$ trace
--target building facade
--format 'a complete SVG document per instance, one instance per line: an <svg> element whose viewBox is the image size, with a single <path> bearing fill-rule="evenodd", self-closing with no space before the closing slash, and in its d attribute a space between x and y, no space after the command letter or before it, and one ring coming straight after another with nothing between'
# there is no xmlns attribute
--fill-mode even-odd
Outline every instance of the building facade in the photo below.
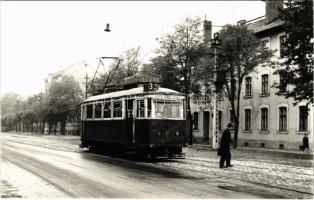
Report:
<svg viewBox="0 0 314 200"><path fill-rule="evenodd" d="M249 74L244 80L242 87L241 94L239 98L240 104L240 120L238 138L238 146L283 149L299 149L299 145L301 145L304 134L308 134L311 149L313 145L313 105L309 105L309 112L304 101L294 106L294 101L292 98L286 99L284 96L276 95L279 89L274 87L275 83L280 84L280 75L274 73L275 69L271 66L259 66L254 73ZM273 58L281 62L285 59L281 53L283 49L282 43L286 37L282 27L283 22L278 19L278 7L283 9L283 0L269 1L265 1L266 12L266 16L261 17L253 20L247 21L243 20L239 21L239 25L243 25L254 31L257 37L262 40L266 47L272 50L276 50L275 54ZM203 123L208 118L203 116L201 112L193 112L196 118L195 122L200 127L210 125L201 131L207 136L202 136L197 129L194 135L200 141L211 143L212 134L211 121ZM228 122L233 122L230 103L225 98L218 113L219 129L223 130ZM279 93L284 93L288 90L292 90L292 86L289 85ZM209 131L207 135L207 128Z"/></svg>

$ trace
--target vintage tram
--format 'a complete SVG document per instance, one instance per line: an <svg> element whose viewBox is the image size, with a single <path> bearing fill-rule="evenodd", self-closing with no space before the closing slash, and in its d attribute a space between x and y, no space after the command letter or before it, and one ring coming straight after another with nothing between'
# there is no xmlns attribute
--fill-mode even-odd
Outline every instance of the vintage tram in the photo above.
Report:
<svg viewBox="0 0 314 200"><path fill-rule="evenodd" d="M182 149L185 145L186 139L186 132L184 108L185 100L184 95L176 91L161 87L149 79L145 81L139 81L137 76L138 84L125 84L122 90L102 94L85 99L81 105L81 147L93 148L97 148L117 146L122 147L125 152L135 152L142 155L157 156L166 156L171 157L177 155L182 156Z"/></svg>

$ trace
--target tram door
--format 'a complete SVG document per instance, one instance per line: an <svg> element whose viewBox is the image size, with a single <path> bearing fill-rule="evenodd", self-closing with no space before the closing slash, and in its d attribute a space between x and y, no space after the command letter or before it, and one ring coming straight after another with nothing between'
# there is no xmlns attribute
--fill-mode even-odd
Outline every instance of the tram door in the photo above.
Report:
<svg viewBox="0 0 314 200"><path fill-rule="evenodd" d="M125 125L125 129L126 141L125 141L128 146L133 146L134 144L134 137L133 139L134 131L134 102L133 104L134 100L132 99L127 99L126 102L126 107L125 112L126 110L125 117L126 115Z"/></svg>

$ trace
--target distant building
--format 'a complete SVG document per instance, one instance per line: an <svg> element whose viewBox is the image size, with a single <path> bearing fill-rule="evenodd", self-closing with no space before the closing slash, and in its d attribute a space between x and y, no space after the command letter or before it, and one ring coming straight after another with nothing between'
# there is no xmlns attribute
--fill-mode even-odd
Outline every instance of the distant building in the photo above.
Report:
<svg viewBox="0 0 314 200"><path fill-rule="evenodd" d="M279 96L275 94L279 90L271 86L275 83L280 83L280 76L274 73L274 69L270 66L265 67L258 67L256 72L245 77L240 97L240 120L238 138L238 146L283 149L299 149L304 134L308 134L311 148L313 144L313 105L310 105L308 114L305 106L305 102L293 106L293 99L287 99L283 96ZM282 27L283 22L278 19L278 7L283 9L283 0L270 1L266 0L266 16L261 17L250 21L242 20L237 23L240 25L244 25L253 30L257 37L261 39L267 47L273 50L277 50L274 56L283 59L281 53L283 49L282 42L286 37ZM205 142L211 144L212 136L212 121L210 110L206 111L200 111L196 109L193 111L194 119L194 135L197 141ZM220 108L218 116L218 126L221 131L225 128L226 124L233 121L230 104L225 98ZM290 90L292 86L288 85L286 90ZM282 93L286 92L283 89Z"/></svg>
<svg viewBox="0 0 314 200"><path fill-rule="evenodd" d="M78 62L73 64L69 66L54 73L50 73L46 79L45 80L45 86L46 92L53 80L56 81L61 80L61 77L64 76L71 76L80 84L80 88L85 92L85 88L86 76L88 77L88 81L89 81L95 76L96 70L96 69L87 64L85 61L80 61Z"/></svg>
<svg viewBox="0 0 314 200"><path fill-rule="evenodd" d="M71 76L79 83L80 87L85 94L86 90L86 81L89 82L92 80L95 75L96 71L97 70L90 66L84 61L80 61L69 66L54 73L50 73L46 79L45 80L45 87L46 93L50 86L52 82L52 81L56 81L60 80L64 76ZM66 134L78 134L79 130L79 121L75 119L68 119L66 125L65 130ZM58 123L56 127L53 124L51 128L52 132L56 132L58 135L60 132L60 124ZM45 127L45 133L48 133L48 124L46 124ZM86 79L87 76L87 81Z"/></svg>

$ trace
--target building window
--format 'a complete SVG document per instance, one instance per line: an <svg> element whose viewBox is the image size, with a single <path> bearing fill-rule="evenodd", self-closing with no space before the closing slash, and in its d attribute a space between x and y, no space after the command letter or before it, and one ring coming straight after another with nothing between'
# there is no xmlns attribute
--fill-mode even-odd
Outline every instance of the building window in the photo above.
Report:
<svg viewBox="0 0 314 200"><path fill-rule="evenodd" d="M232 91L231 91L233 99L237 99L238 98L237 94L238 96L237 91L237 80L233 79L232 82L232 86L231 87Z"/></svg>
<svg viewBox="0 0 314 200"><path fill-rule="evenodd" d="M220 132L222 129L222 122L223 124L222 119L222 111L219 111L218 114L218 128Z"/></svg>
<svg viewBox="0 0 314 200"><path fill-rule="evenodd" d="M252 88L251 77L247 77L246 79L245 92L245 96L251 96L252 94Z"/></svg>
<svg viewBox="0 0 314 200"><path fill-rule="evenodd" d="M268 88L268 76L269 75L266 74L262 75L262 94L268 94L269 93Z"/></svg>
<svg viewBox="0 0 314 200"><path fill-rule="evenodd" d="M86 106L86 118L88 119L92 119L93 117L93 104L90 104Z"/></svg>
<svg viewBox="0 0 314 200"><path fill-rule="evenodd" d="M286 40L286 35L282 35L279 37L280 47L280 57L283 58L285 56L286 52L285 42Z"/></svg>
<svg viewBox="0 0 314 200"><path fill-rule="evenodd" d="M245 109L245 129L243 130L247 131L250 131L251 129L251 109Z"/></svg>
<svg viewBox="0 0 314 200"><path fill-rule="evenodd" d="M267 131L268 129L268 108L261 108L261 130L263 131Z"/></svg>
<svg viewBox="0 0 314 200"><path fill-rule="evenodd" d="M94 118L101 118L102 108L102 103L101 102L97 102L96 104L95 102L94 111Z"/></svg>
<svg viewBox="0 0 314 200"><path fill-rule="evenodd" d="M233 110L230 110L229 116L230 114L229 118L229 122L233 124L234 124L234 121Z"/></svg>
<svg viewBox="0 0 314 200"><path fill-rule="evenodd" d="M287 131L287 107L279 107L279 131Z"/></svg>
<svg viewBox="0 0 314 200"><path fill-rule="evenodd" d="M194 130L198 130L198 112L194 112L193 115L194 118L193 123L193 128Z"/></svg>
<svg viewBox="0 0 314 200"><path fill-rule="evenodd" d="M285 93L287 90L287 84L285 80L286 80L285 76L282 72L279 77L280 77L279 89L280 93Z"/></svg>
<svg viewBox="0 0 314 200"><path fill-rule="evenodd" d="M300 106L299 109L299 131L308 131L308 118L307 107L305 106Z"/></svg>
<svg viewBox="0 0 314 200"><path fill-rule="evenodd" d="M265 49L269 49L269 40L268 39L264 39L263 41L262 39L262 47Z"/></svg>

